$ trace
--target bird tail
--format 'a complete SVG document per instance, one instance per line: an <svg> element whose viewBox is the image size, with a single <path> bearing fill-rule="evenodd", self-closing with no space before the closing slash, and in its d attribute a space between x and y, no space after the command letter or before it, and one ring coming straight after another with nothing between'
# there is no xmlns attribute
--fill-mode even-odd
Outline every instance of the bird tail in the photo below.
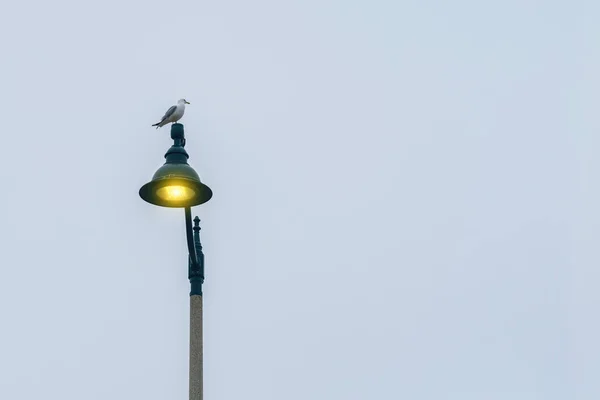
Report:
<svg viewBox="0 0 600 400"><path fill-rule="evenodd" d="M159 127L160 123L161 122L154 124L151 126L156 126L156 128L157 130L160 126Z"/></svg>

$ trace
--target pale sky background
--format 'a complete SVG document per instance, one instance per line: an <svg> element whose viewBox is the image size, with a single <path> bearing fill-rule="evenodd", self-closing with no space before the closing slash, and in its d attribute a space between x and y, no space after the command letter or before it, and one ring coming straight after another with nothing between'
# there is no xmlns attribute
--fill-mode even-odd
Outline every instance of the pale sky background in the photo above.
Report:
<svg viewBox="0 0 600 400"><path fill-rule="evenodd" d="M183 211L153 207L140 200L137 189L150 179L170 145L169 130L150 127L182 96L191 102L184 117L190 162L216 194L210 202L193 210L202 218L202 239L206 256L205 311L205 400L311 400L597 400L600 396L600 271L600 136L600 49L600 2L595 0L411 1L292 0L288 1L5 1L0 7L0 105L2 121L0 260L0 399L104 400L108 399L185 400L188 394L188 286Z"/></svg>

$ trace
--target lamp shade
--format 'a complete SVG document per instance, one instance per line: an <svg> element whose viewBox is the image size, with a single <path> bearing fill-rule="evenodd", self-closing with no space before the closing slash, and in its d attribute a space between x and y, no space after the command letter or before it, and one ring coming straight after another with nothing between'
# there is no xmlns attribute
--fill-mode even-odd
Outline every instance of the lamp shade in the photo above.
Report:
<svg viewBox="0 0 600 400"><path fill-rule="evenodd" d="M188 155L184 148L185 144L185 140L183 134L183 125L179 124L173 124L171 130L171 136L174 140L174 144L165 155L166 163L157 170L150 182L142 186L139 192L140 197L147 202L158 206L176 208L190 207L202 204L210 200L212 196L212 190L206 185L202 183L199 176L193 168L187 163Z"/></svg>

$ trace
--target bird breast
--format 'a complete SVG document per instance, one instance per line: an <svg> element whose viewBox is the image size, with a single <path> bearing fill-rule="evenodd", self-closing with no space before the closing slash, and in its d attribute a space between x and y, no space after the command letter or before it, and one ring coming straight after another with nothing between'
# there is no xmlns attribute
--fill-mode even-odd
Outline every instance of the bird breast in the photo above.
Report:
<svg viewBox="0 0 600 400"><path fill-rule="evenodd" d="M185 105L181 104L182 105L178 105L175 111L171 117L171 121L175 122L182 118L183 115L185 110Z"/></svg>

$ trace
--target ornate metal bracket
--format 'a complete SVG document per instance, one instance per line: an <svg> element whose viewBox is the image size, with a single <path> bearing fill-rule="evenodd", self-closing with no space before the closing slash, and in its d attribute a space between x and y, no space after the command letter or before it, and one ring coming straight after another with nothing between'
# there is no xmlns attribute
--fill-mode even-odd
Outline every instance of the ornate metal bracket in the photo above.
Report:
<svg viewBox="0 0 600 400"><path fill-rule="evenodd" d="M202 295L202 285L204 281L204 255L202 251L202 247L199 233L201 228L199 227L200 219L196 216L193 221L195 225L192 227L191 209L187 206L185 209L186 228L186 232L189 255L188 272L188 278L190 281L191 287L190 296L195 295Z"/></svg>

